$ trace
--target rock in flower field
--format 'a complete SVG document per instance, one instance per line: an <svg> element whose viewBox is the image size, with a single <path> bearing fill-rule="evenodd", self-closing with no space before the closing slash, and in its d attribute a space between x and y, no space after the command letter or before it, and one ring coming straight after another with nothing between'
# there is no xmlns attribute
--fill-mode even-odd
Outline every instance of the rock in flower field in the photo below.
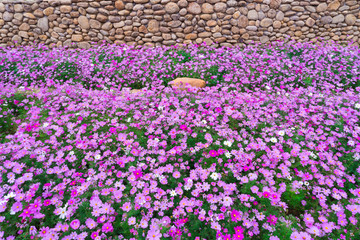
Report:
<svg viewBox="0 0 360 240"><path fill-rule="evenodd" d="M359 239L360 199L360 81L360 51L357 47L336 45L286 44L279 42L264 47L256 45L243 48L213 48L205 46L144 48L102 45L85 51L58 49L50 50L42 46L0 49L0 235L2 239L208 239L282 239ZM174 79L183 77L204 79L206 86L200 92L190 86L185 92L168 85ZM140 93L132 94L128 89L146 89Z"/></svg>

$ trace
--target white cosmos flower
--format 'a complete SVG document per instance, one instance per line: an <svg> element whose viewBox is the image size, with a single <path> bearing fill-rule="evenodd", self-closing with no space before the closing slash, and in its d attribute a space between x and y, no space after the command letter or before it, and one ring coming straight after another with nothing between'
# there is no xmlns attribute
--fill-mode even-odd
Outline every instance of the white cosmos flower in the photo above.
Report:
<svg viewBox="0 0 360 240"><path fill-rule="evenodd" d="M171 196L173 197L177 195L176 191L174 190L173 189L170 193L170 197Z"/></svg>
<svg viewBox="0 0 360 240"><path fill-rule="evenodd" d="M218 173L215 172L211 174L210 177L211 178L216 181L218 178Z"/></svg>
<svg viewBox="0 0 360 240"><path fill-rule="evenodd" d="M358 104L355 104L355 108L359 109L360 107L360 103L356 103Z"/></svg>
<svg viewBox="0 0 360 240"><path fill-rule="evenodd" d="M276 143L277 143L277 139L274 137L270 139L271 142Z"/></svg>
<svg viewBox="0 0 360 240"><path fill-rule="evenodd" d="M66 218L66 214L67 214L66 208L60 208L60 214L59 218L61 219L65 219Z"/></svg>
<svg viewBox="0 0 360 240"><path fill-rule="evenodd" d="M285 135L285 131L283 130L282 130L278 132L278 135L283 136Z"/></svg>

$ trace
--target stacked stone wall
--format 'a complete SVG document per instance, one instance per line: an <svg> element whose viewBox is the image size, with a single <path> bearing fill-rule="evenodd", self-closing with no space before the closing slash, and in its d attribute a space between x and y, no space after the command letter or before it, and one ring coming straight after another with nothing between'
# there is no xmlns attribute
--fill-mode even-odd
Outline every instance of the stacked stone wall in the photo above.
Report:
<svg viewBox="0 0 360 240"><path fill-rule="evenodd" d="M250 44L259 42L264 43L277 40L289 41L294 40L299 42L310 41L334 41L342 43L354 42L356 46L360 44L359 34L360 22L360 1L356 0L260 0L248 0L244 1L228 0L120 0L113 1L86 0L0 0L0 46L16 44L25 45L42 43L50 47L59 46L67 46L87 48L96 43L105 41L109 43L121 43L156 46L163 45L173 45L177 43L205 43L224 46Z"/></svg>

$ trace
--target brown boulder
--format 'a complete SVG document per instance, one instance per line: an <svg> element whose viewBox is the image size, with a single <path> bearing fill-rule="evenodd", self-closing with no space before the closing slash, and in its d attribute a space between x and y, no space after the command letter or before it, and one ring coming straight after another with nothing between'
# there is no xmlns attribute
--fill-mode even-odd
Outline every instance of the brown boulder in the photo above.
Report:
<svg viewBox="0 0 360 240"><path fill-rule="evenodd" d="M187 89L186 84L187 84L190 86L195 87L202 88L206 86L206 82L204 80L193 78L189 78L183 77L185 78L178 78L168 83L172 86L175 87L179 87L180 90L185 90Z"/></svg>
<svg viewBox="0 0 360 240"><path fill-rule="evenodd" d="M340 2L336 0L336 1L331 2L328 6L327 10L330 11L336 11L340 6Z"/></svg>
<svg viewBox="0 0 360 240"><path fill-rule="evenodd" d="M188 6L187 10L188 10L189 13L194 14L200 14L201 12L201 8L199 4L195 2L191 2Z"/></svg>
<svg viewBox="0 0 360 240"><path fill-rule="evenodd" d="M124 2L123 4L123 1L119 0L115 2L115 6L117 8L115 9L122 10L125 8Z"/></svg>

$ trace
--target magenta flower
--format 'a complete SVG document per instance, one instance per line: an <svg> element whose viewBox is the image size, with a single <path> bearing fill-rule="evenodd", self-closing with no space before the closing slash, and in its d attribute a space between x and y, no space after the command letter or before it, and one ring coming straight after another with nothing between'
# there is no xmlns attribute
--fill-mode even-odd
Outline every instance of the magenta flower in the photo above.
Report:
<svg viewBox="0 0 360 240"><path fill-rule="evenodd" d="M111 232L113 231L113 227L111 223L106 223L102 226L102 230L104 233Z"/></svg>
<svg viewBox="0 0 360 240"><path fill-rule="evenodd" d="M109 132L112 133L116 133L116 128L114 127L110 127Z"/></svg>
<svg viewBox="0 0 360 240"><path fill-rule="evenodd" d="M231 237L231 235L229 234L225 234L222 236L222 240L232 240Z"/></svg>
<svg viewBox="0 0 360 240"><path fill-rule="evenodd" d="M142 177L143 175L141 170L137 170L133 171L133 173L136 179L138 179Z"/></svg>
<svg viewBox="0 0 360 240"><path fill-rule="evenodd" d="M77 195L77 191L76 190L72 190L71 192L71 196L74 197Z"/></svg>
<svg viewBox="0 0 360 240"><path fill-rule="evenodd" d="M243 240L244 238L244 234L242 233L237 233L235 232L234 236L233 234L233 239L231 240Z"/></svg>
<svg viewBox="0 0 360 240"><path fill-rule="evenodd" d="M235 234L236 233L243 233L244 231L244 229L240 226L236 226L238 227L234 227Z"/></svg>
<svg viewBox="0 0 360 240"><path fill-rule="evenodd" d="M268 221L266 221L270 223L270 224L275 226L278 218L274 215L269 215L268 219L267 217Z"/></svg>
<svg viewBox="0 0 360 240"><path fill-rule="evenodd" d="M240 220L241 216L239 212L240 211L238 211L234 209L231 211L231 220L234 222L238 222Z"/></svg>
<svg viewBox="0 0 360 240"><path fill-rule="evenodd" d="M270 193L268 192L263 192L263 197L265 198L269 198L270 197Z"/></svg>
<svg viewBox="0 0 360 240"><path fill-rule="evenodd" d="M219 155L218 154L216 150L211 150L210 149L209 154L211 157L215 157Z"/></svg>
<svg viewBox="0 0 360 240"><path fill-rule="evenodd" d="M98 232L93 232L90 237L92 238L90 239L95 239L99 236Z"/></svg>

